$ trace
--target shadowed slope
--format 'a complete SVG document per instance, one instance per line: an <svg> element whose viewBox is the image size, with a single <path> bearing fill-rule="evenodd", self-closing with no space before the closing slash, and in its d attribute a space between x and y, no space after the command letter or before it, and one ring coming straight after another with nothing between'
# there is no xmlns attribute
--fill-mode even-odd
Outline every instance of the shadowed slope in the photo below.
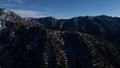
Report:
<svg viewBox="0 0 120 68"><path fill-rule="evenodd" d="M6 12L4 11L0 11L0 18L1 24L4 24L4 28L2 25L0 32L0 67L3 68L119 68L120 66L120 52L119 48L115 45L107 41L107 40L96 37L93 36L85 33L77 32L79 31L61 30L63 31L56 29L57 30L48 29L43 23L41 24L38 22L32 21L30 22L16 15L12 12L12 14L10 13L11 11ZM4 16L5 13L6 17L2 17Z"/></svg>

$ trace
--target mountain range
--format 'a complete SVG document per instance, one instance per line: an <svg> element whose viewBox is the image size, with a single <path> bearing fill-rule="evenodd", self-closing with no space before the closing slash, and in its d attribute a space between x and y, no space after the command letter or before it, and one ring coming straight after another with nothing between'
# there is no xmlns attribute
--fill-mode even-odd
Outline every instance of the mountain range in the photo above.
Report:
<svg viewBox="0 0 120 68"><path fill-rule="evenodd" d="M98 16L82 16L76 17L69 19L57 19L52 17L38 18L23 18L21 17L17 14L9 10L1 8L0 11L0 67L3 68L120 68L120 45L119 47L120 41L119 43L120 37L120 18L118 17L113 17L104 15Z"/></svg>

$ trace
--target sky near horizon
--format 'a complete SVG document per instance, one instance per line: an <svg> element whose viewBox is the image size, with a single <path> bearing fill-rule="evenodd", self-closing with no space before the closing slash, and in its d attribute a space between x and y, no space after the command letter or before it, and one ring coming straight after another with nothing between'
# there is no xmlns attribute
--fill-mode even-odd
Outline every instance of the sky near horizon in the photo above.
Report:
<svg viewBox="0 0 120 68"><path fill-rule="evenodd" d="M42 17L51 16L57 18L70 18L80 16L84 16L88 15L90 16L103 15L116 16L120 16L120 0L0 0L0 8L4 8L12 10L20 15L20 16L25 17Z"/></svg>

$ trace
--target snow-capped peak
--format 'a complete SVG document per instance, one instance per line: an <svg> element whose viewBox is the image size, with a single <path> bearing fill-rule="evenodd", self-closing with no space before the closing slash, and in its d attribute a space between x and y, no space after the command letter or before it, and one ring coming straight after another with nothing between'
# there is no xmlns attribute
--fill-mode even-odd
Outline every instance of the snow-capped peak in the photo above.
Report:
<svg viewBox="0 0 120 68"><path fill-rule="evenodd" d="M13 12L9 10L2 8L0 10L0 29L3 28L5 28L5 22L8 21L13 22L20 21L21 20L22 22L22 18L20 16Z"/></svg>

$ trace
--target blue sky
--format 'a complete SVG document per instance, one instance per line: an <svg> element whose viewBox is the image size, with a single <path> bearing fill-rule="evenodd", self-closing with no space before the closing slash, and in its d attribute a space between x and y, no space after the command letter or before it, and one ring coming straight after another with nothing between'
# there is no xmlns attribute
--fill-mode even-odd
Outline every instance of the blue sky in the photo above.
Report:
<svg viewBox="0 0 120 68"><path fill-rule="evenodd" d="M6 8L14 11L20 15L20 16L25 17L43 17L50 16L58 18L69 18L79 16L84 16L88 15L92 16L101 15L118 16L120 16L120 0L0 0L0 7L2 8Z"/></svg>

